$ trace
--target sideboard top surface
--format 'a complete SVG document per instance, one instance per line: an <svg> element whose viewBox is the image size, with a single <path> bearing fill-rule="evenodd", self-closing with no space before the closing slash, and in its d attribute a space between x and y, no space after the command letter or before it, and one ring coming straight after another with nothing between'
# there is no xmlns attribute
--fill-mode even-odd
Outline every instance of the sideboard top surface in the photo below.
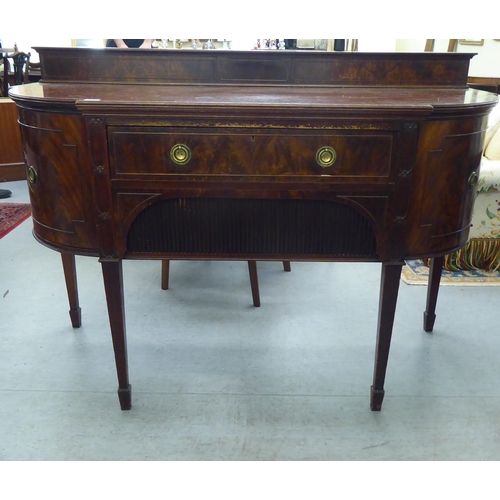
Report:
<svg viewBox="0 0 500 500"><path fill-rule="evenodd" d="M244 116L251 117L252 113L294 118L310 116L345 116L350 113L359 116L419 116L447 114L486 113L498 100L498 96L466 87L469 63L474 54L466 53L379 53L300 51L165 50L67 48L39 47L42 76L41 82L11 88L10 96L24 107L43 107L48 105L84 113L130 114L132 109L135 115L155 115L166 113L201 115L205 113L227 118Z"/></svg>

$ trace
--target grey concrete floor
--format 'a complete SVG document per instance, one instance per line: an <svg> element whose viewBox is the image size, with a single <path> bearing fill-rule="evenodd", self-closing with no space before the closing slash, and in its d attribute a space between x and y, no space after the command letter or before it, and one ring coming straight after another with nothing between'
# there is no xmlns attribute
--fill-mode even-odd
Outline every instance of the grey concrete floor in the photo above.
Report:
<svg viewBox="0 0 500 500"><path fill-rule="evenodd" d="M426 288L401 283L382 412L369 411L369 394L372 378L381 265L362 263L292 263L292 273L284 273L280 263L264 262L258 264L262 307L253 308L246 262L172 262L170 291L160 289L160 263L156 261L124 261L126 315L133 408L121 412L116 392L117 382L100 267L96 258L76 257L83 324L79 330L71 328L60 255L34 241L30 218L0 241L0 461L66 460L302 460L351 461L402 460L498 460L500 456L500 321L500 287L441 287L434 334L421 330ZM12 201L29 201L24 181L0 185L13 191Z"/></svg>

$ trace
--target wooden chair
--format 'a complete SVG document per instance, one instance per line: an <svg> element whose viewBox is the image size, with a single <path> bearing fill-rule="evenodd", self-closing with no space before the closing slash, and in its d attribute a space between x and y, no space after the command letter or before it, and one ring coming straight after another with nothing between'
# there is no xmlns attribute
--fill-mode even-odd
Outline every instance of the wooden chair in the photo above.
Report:
<svg viewBox="0 0 500 500"><path fill-rule="evenodd" d="M9 79L13 78L14 85L20 85L30 83L30 72L35 71L40 69L40 63L34 63L30 61L31 56L30 52L26 53L19 50L16 44L12 53L4 53L2 56L2 61L4 66L3 71L3 79L1 92L4 97L8 97Z"/></svg>
<svg viewBox="0 0 500 500"><path fill-rule="evenodd" d="M258 281L257 262L253 260L248 260L248 265L251 288L253 303L254 307L260 307L260 295ZM170 260L162 260L161 281L161 288L166 291L169 287L169 280ZM283 261L283 267L285 272L291 272L291 263L288 261Z"/></svg>
<svg viewBox="0 0 500 500"><path fill-rule="evenodd" d="M73 328L79 328L81 325L81 310L79 302L78 288L75 255L70 253L61 253L63 269L70 308L69 313ZM256 261L248 261L248 266L249 270L253 303L254 307L260 307L260 299ZM162 260L162 269L161 286L163 290L167 290L169 285L169 260ZM289 261L283 261L284 272L291 272L291 265Z"/></svg>

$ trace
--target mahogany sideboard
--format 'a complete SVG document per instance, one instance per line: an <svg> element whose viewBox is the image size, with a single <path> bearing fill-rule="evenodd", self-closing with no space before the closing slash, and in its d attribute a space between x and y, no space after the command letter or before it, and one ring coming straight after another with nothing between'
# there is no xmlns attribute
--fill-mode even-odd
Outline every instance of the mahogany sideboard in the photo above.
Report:
<svg viewBox="0 0 500 500"><path fill-rule="evenodd" d="M124 410L132 407L128 371L122 272L122 259L208 259L231 260L355 261L381 262L382 267L374 374L370 402L371 409L380 411L402 265L405 259L438 257L462 247L467 241L487 116L498 100L496 95L466 87L471 53L373 53L277 51L231 51L58 48L39 48L42 81L12 88L9 94L18 107L36 240L62 254L74 326L80 326L74 254L97 256L101 262L117 370L119 403Z"/></svg>

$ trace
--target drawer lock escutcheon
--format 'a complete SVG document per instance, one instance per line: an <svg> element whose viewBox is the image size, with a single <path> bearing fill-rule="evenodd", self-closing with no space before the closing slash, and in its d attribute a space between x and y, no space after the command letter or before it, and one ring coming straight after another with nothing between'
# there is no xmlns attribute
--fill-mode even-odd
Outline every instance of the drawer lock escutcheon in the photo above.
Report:
<svg viewBox="0 0 500 500"><path fill-rule="evenodd" d="M319 148L316 154L316 160L317 164L323 168L331 167L335 162L337 158L337 153L332 147L328 146L324 146Z"/></svg>
<svg viewBox="0 0 500 500"><path fill-rule="evenodd" d="M36 170L33 166L29 166L27 170L27 178L30 185L34 186L37 184L38 180L38 174Z"/></svg>
<svg viewBox="0 0 500 500"><path fill-rule="evenodd" d="M176 144L171 148L170 153L170 157L175 164L180 165L184 165L188 164L191 159L192 155L189 147L183 144Z"/></svg>

